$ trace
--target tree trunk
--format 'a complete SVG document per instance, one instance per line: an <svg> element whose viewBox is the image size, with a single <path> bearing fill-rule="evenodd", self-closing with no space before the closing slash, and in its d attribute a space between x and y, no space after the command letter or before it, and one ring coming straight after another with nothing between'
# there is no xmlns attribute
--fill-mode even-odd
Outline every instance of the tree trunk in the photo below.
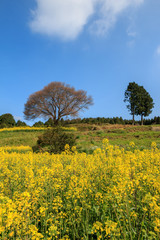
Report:
<svg viewBox="0 0 160 240"><path fill-rule="evenodd" d="M57 126L58 126L59 120L57 118L54 122L54 125Z"/></svg>
<svg viewBox="0 0 160 240"><path fill-rule="evenodd" d="M56 125L56 128L59 124L60 120L59 116L57 119L53 119L55 127Z"/></svg>
<svg viewBox="0 0 160 240"><path fill-rule="evenodd" d="M135 114L133 113L132 125L135 125Z"/></svg>
<svg viewBox="0 0 160 240"><path fill-rule="evenodd" d="M143 125L143 115L141 115L141 125Z"/></svg>

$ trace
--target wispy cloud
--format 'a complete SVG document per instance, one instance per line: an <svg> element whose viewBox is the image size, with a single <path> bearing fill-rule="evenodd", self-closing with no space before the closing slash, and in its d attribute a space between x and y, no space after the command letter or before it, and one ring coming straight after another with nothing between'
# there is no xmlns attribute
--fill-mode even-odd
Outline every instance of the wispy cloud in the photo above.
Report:
<svg viewBox="0 0 160 240"><path fill-rule="evenodd" d="M127 30L127 34L130 38L131 37L135 38L137 36L137 32L130 29Z"/></svg>
<svg viewBox="0 0 160 240"><path fill-rule="evenodd" d="M32 12L32 19L30 23L30 26L33 31L51 36L56 36L60 37L64 39L72 40L76 38L83 30L85 25L89 23L89 27L92 32L99 35L103 35L107 33L115 24L117 22L118 18L126 9L136 7L143 3L146 0L83 0L35 0L37 4L37 8Z"/></svg>
<svg viewBox="0 0 160 240"><path fill-rule="evenodd" d="M160 56L160 45L159 45L156 50L156 54Z"/></svg>
<svg viewBox="0 0 160 240"><path fill-rule="evenodd" d="M22 120L22 117L20 116L14 116L14 118L16 121L21 120Z"/></svg>
<svg viewBox="0 0 160 240"><path fill-rule="evenodd" d="M93 22L92 27L92 32L93 32L99 35L103 35L107 33L116 23L119 17L124 11L130 8L134 8L137 7L145 1L143 0L101 0L97 1L97 5L99 6L98 11L98 18Z"/></svg>
<svg viewBox="0 0 160 240"><path fill-rule="evenodd" d="M127 41L127 45L130 49L131 48L135 45L137 35L135 21L134 23L134 19L131 15L129 18L130 20L130 24L127 30L127 34L128 38Z"/></svg>

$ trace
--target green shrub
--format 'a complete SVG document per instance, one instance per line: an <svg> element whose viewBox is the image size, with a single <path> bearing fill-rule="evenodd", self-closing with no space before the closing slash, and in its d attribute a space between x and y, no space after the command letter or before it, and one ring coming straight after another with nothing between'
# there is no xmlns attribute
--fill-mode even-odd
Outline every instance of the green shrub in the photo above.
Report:
<svg viewBox="0 0 160 240"><path fill-rule="evenodd" d="M44 123L41 121L37 121L39 122L34 123L33 126L34 127L44 127Z"/></svg>
<svg viewBox="0 0 160 240"><path fill-rule="evenodd" d="M5 126L10 127L14 127L16 123L13 116L12 115L12 114L7 113L0 116L0 124L2 127L0 128L4 128Z"/></svg>
<svg viewBox="0 0 160 240"><path fill-rule="evenodd" d="M60 128L53 128L55 129L48 130L42 135L38 137L37 144L37 145L32 148L33 150L33 152L42 152L57 153L55 154L60 153L65 150L65 145L67 144L71 147L75 145L75 139L74 135L70 133L66 133Z"/></svg>
<svg viewBox="0 0 160 240"><path fill-rule="evenodd" d="M0 123L0 128L7 128L7 124L5 123Z"/></svg>
<svg viewBox="0 0 160 240"><path fill-rule="evenodd" d="M47 127L54 127L54 121L50 118L43 124Z"/></svg>
<svg viewBox="0 0 160 240"><path fill-rule="evenodd" d="M16 127L24 127L28 125L24 122L20 120L18 120L16 124Z"/></svg>

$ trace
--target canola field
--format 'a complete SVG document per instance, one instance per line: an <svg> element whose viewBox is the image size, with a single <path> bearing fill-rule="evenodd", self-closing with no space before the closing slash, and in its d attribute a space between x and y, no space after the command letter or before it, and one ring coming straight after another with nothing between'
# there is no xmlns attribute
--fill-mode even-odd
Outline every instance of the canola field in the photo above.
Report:
<svg viewBox="0 0 160 240"><path fill-rule="evenodd" d="M132 141L130 147L127 151L122 148L110 145L107 139L104 139L102 149L96 149L93 154L77 153L76 148L70 149L67 145L64 153L57 155L45 153L34 154L29 147L20 147L0 148L0 239L5 240L36 240L43 239L50 240L54 239L73 240L112 239L141 240L160 239L160 150L156 148L156 144L152 143L151 149L141 151L136 149Z"/></svg>

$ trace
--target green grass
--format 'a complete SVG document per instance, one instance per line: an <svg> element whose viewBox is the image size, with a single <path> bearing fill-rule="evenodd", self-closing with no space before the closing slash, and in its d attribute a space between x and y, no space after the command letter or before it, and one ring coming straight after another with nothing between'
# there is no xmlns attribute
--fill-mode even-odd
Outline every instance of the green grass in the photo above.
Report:
<svg viewBox="0 0 160 240"><path fill-rule="evenodd" d="M20 145L29 146L34 146L37 140L38 136L42 134L42 131L30 131L32 132L24 131L18 131L16 132L13 131L9 132L0 132L0 146L22 146Z"/></svg>
<svg viewBox="0 0 160 240"><path fill-rule="evenodd" d="M158 148L160 148L160 131L152 131L152 128L149 126L134 126L112 125L103 125L95 127L95 125L84 124L82 125L75 125L72 127L77 127L78 130L73 132L75 134L78 152L82 152L91 153L97 147L102 147L102 139L107 138L109 139L110 144L117 145L121 147L127 148L127 147L131 141L135 142L136 146L140 149L149 148L152 142L155 141L157 144ZM29 146L33 147L36 143L38 136L44 132L42 130L36 131L38 130L32 131L22 131L12 131L0 132L0 146L22 146L20 145Z"/></svg>
<svg viewBox="0 0 160 240"><path fill-rule="evenodd" d="M124 127L115 125L107 126L107 129L103 129L104 125L102 125L101 130L89 131L91 130L80 131L77 133L79 136L79 140L78 138L77 144L80 150L85 150L89 152L96 147L101 147L102 145L102 139L107 138L109 139L110 144L115 145L117 145L126 149L131 141L135 142L137 148L142 149L146 148L150 148L152 142L155 141L157 144L158 148L160 148L160 132L152 131L150 126L124 126ZM90 129L91 127L87 128Z"/></svg>

